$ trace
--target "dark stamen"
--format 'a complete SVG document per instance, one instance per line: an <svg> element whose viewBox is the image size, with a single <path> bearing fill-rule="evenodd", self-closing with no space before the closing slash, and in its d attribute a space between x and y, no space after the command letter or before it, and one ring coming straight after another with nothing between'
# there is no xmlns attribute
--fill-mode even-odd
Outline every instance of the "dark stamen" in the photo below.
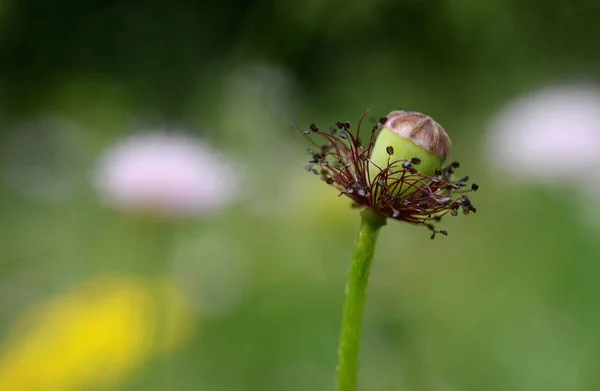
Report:
<svg viewBox="0 0 600 391"><path fill-rule="evenodd" d="M444 197L440 199L439 198L438 203L439 203L443 205L447 204L452 201L452 198L450 197Z"/></svg>

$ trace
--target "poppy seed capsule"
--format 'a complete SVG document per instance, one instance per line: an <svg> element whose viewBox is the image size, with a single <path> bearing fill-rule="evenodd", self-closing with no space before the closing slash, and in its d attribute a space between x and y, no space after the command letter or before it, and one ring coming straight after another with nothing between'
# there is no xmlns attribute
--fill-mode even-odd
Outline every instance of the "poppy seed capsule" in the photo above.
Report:
<svg viewBox="0 0 600 391"><path fill-rule="evenodd" d="M350 122L338 122L328 131L320 131L313 123L308 130L298 130L314 146L309 150L310 160L306 170L315 174L339 191L338 195L352 199L354 206L370 210L387 218L427 227L432 233L432 239L437 233L445 235L447 231L437 230L433 224L448 214L456 216L461 208L465 214L477 211L465 193L477 190L477 184L467 189L468 175L457 181L453 179L454 170L459 168L458 162L442 167L451 147L450 140L442 127L426 115L414 112L394 111L387 117L383 117L371 127L368 143L361 142L361 124L370 111L362 115L354 132L350 131Z"/></svg>
<svg viewBox="0 0 600 391"><path fill-rule="evenodd" d="M411 167L405 162L413 160L419 163L414 168L421 174L427 176L433 176L436 170L442 166L451 149L451 142L443 127L428 116L421 113L399 110L389 113L383 127L376 140L371 155L371 164L369 170L372 179L382 171L388 169L388 181L403 178L403 185L396 187L395 195L403 193L410 194L414 190L408 190L412 186L418 186L408 178L403 177L406 168Z"/></svg>

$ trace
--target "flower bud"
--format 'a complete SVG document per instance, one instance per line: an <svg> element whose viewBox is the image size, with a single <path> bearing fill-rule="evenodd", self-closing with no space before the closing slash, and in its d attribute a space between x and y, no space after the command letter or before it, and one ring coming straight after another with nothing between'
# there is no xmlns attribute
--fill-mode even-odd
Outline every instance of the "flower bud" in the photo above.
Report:
<svg viewBox="0 0 600 391"><path fill-rule="evenodd" d="M417 225L424 225L432 232L431 239L437 234L447 235L446 231L436 229L433 223L439 221L444 215L456 216L461 209L463 214L476 213L477 209L465 193L478 190L478 186L474 183L467 189L468 175L454 181L454 170L459 167L458 161L442 168L451 147L450 139L442 127L428 116L416 112L394 111L374 124L367 144L361 143L361 124L368 111L361 118L354 134L350 130L350 122L338 122L326 131L322 131L313 123L306 129L295 128L317 149L307 148L310 159L306 169L339 191L338 197L344 195L352 200L355 207L365 208L385 217ZM383 127L377 135L377 130L382 123Z"/></svg>
<svg viewBox="0 0 600 391"><path fill-rule="evenodd" d="M451 149L451 141L443 128L430 117L421 113L399 110L390 112L385 123L375 142L371 155L370 175L372 179L382 170L388 169L389 179L401 178L407 166L415 165L415 169L422 175L433 176L436 169L441 167ZM407 189L407 186L398 186L396 194L400 193ZM410 180L406 180L408 187L412 186ZM410 165L402 162L413 161Z"/></svg>

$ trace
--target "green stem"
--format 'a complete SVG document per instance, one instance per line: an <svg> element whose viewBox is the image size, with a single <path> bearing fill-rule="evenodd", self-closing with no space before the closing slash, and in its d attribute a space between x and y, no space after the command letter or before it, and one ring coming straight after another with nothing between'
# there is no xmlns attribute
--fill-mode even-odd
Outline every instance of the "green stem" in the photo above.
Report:
<svg viewBox="0 0 600 391"><path fill-rule="evenodd" d="M359 357L361 324L371 263L373 258L374 249L380 229L386 222L384 217L370 210L366 210L361 213L362 219L358 233L351 267L346 287L346 293L341 332L338 363L338 391L356 391L357 387L358 355Z"/></svg>

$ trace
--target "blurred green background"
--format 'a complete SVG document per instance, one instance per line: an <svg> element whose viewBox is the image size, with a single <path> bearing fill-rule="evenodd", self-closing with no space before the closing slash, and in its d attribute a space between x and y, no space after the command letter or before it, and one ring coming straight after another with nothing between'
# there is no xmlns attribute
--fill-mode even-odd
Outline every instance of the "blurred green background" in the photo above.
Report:
<svg viewBox="0 0 600 391"><path fill-rule="evenodd" d="M384 228L378 244L365 315L360 378L360 390L501 391L600 390L600 253L599 230L588 224L600 197L582 207L572 185L555 189L534 182L515 181L486 160L487 125L494 114L513 98L556 81L600 77L600 3L594 0L506 2L356 0L220 1L4 1L0 3L0 391L42 390L334 390L337 340L346 275L359 214L315 177L304 171L306 142L288 126L292 120L304 127L313 122L325 127L339 120L355 123L367 107L375 118L399 107L425 112L444 125L453 140L452 159L462 162L461 171L482 187L472 198L478 214L447 219L440 224L450 235L430 242L428 230L392 221ZM103 151L128 135L145 130L182 129L208 142L237 167L244 184L237 188L237 200L215 213L171 221L110 209L102 204L89 179Z"/></svg>

